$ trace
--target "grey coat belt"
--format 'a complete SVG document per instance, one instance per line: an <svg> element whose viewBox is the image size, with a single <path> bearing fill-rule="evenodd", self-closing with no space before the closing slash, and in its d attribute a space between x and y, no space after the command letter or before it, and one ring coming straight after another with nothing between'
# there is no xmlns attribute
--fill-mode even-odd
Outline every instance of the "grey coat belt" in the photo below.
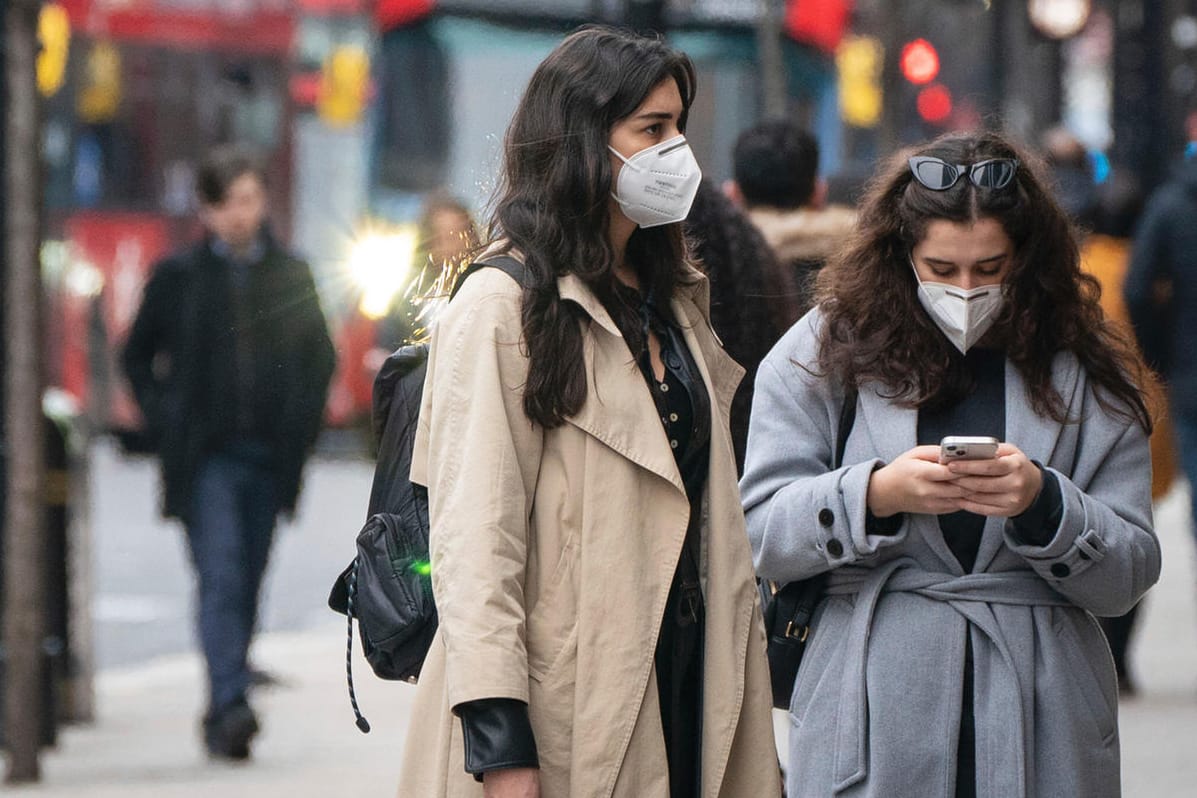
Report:
<svg viewBox="0 0 1197 798"><path fill-rule="evenodd" d="M991 674L993 689L1008 697L1010 704L1026 710L1025 687L998 622L988 604L1034 606L1075 606L1032 571L1020 571L958 575L926 571L912 558L901 557L874 568L847 565L830 572L827 593L831 596L856 596L855 605L847 631L845 669L842 676L834 757L834 790L838 793L866 778L868 758L867 744L868 714L867 667L869 635L880 594L887 592L907 592L944 602L970 622L993 643L1006 666L1001 672ZM1019 798L1025 798L1026 768L1025 729L1031 728L1030 718L1024 717L1024 723L1014 725L1016 761L1002 763L1018 774Z"/></svg>

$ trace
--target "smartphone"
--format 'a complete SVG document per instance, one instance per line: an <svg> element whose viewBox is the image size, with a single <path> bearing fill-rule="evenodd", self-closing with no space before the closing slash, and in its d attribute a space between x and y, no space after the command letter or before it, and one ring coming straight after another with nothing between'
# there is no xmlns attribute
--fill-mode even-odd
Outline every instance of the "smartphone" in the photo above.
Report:
<svg viewBox="0 0 1197 798"><path fill-rule="evenodd" d="M947 436L941 440L939 461L944 464L956 460L974 460L991 459L997 456L999 441L995 437L981 436Z"/></svg>

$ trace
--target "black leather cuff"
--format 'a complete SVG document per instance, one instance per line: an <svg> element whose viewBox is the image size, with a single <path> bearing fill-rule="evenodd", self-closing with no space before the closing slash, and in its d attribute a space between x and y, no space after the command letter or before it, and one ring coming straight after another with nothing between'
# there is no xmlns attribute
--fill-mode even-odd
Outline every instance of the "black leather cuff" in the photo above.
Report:
<svg viewBox="0 0 1197 798"><path fill-rule="evenodd" d="M1042 485L1039 493L1028 509L1021 514L1011 518L1013 536L1025 544L1042 547L1048 545L1056 535L1062 518L1063 508L1062 492L1057 478L1036 461L1032 461L1040 470L1042 477Z"/></svg>
<svg viewBox="0 0 1197 798"><path fill-rule="evenodd" d="M514 699L490 698L463 703L455 708L462 721L465 758L465 770L481 782L483 774L489 771L514 768L539 768L536 743L525 703Z"/></svg>
<svg viewBox="0 0 1197 798"><path fill-rule="evenodd" d="M900 512L890 516L884 517L875 516L872 511L866 509L866 534L885 536L893 536L898 533L905 518L905 514Z"/></svg>

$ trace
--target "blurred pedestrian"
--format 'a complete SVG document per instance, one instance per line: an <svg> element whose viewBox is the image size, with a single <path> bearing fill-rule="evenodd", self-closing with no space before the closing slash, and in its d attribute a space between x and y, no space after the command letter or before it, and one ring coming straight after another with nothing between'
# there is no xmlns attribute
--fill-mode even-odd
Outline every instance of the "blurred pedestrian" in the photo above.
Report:
<svg viewBox="0 0 1197 798"><path fill-rule="evenodd" d="M277 244L266 224L268 206L266 172L253 156L235 146L216 149L198 171L198 189L205 234L201 241L155 265L124 349L123 364L162 463L163 514L183 521L198 582L198 632L207 668L210 701L202 723L204 743L212 757L247 759L259 722L246 697L252 677L246 658L256 623L261 580L267 565L277 514L295 512L303 466L317 435L335 357L309 267Z"/></svg>
<svg viewBox="0 0 1197 798"><path fill-rule="evenodd" d="M1138 180L1129 172L1116 168L1108 179L1098 187L1092 219L1092 233L1085 238L1081 253L1082 269L1096 278L1102 287L1101 305L1106 317L1130 333L1130 325L1122 289L1128 267L1133 231L1144 205L1144 197ZM1152 499L1157 502L1171 490L1177 472L1171 425L1166 409L1166 397L1160 384L1153 380L1148 388L1147 404L1153 415L1154 426L1150 438L1152 470ZM1111 647L1120 694L1133 695L1137 690L1128 665L1128 651L1138 609L1137 605L1124 615L1098 619Z"/></svg>
<svg viewBox="0 0 1197 798"><path fill-rule="evenodd" d="M375 372L384 358L398 347L412 342L425 332L425 321L419 317L420 299L431 290L444 273L455 274L479 245L478 232L469 209L461 200L442 192L436 192L425 198L417 228L418 242L414 263L414 273L379 324L376 337Z"/></svg>
<svg viewBox="0 0 1197 798"><path fill-rule="evenodd" d="M738 471L742 471L752 397L752 388L758 364L789 326L784 316L762 312L788 277L761 234L742 211L710 181L704 180L700 185L685 224L693 254L708 277L711 295L710 312L712 325L726 350L747 371L733 399L730 412L730 430Z"/></svg>
<svg viewBox="0 0 1197 798"><path fill-rule="evenodd" d="M1124 286L1127 309L1143 354L1165 383L1181 467L1191 487L1192 521L1197 523L1197 473L1197 347L1197 223L1197 157L1189 157L1173 169L1173 177L1151 195L1135 233L1130 265ZM1194 125L1190 135L1197 135L1197 116L1191 116Z"/></svg>
<svg viewBox="0 0 1197 798"><path fill-rule="evenodd" d="M1087 228L1091 225L1096 204L1096 185L1086 149L1081 141L1066 127L1056 126L1045 131L1042 137L1042 148L1049 167L1056 199L1075 223Z"/></svg>
<svg viewBox="0 0 1197 798"><path fill-rule="evenodd" d="M478 258L505 253L523 263L522 286L497 267L477 270L436 318L413 458L412 480L429 488L433 590L441 620L416 691L400 789L402 796L681 798L708 796L768 798L779 794L763 633L727 426L727 409L742 372L720 348L709 324L707 280L686 261L682 226L702 175L684 135L696 77L690 59L657 39L599 27L570 34L536 69L507 131L501 188L490 226L491 247Z"/></svg>
<svg viewBox="0 0 1197 798"><path fill-rule="evenodd" d="M1141 371L1133 347L1104 323L1093 279L1082 274L1070 223L1028 157L998 135L957 133L888 160L864 199L859 234L819 275L820 304L787 334L759 368L742 490L759 576L784 582L827 574L826 597L818 607L791 701L789 797L852 795L900 798L927 796L1118 796L1120 789L1116 683L1106 643L1091 616L1124 614L1159 577L1160 549L1152 528L1147 410L1133 376ZM995 454L972 460L945 460L946 436L992 437ZM841 468L830 470L845 399L856 405Z"/></svg>
<svg viewBox="0 0 1197 798"><path fill-rule="evenodd" d="M827 184L818 177L819 149L817 140L806 129L787 121L767 121L744 131L737 140L733 154L734 179L728 186L729 196L744 208L780 261L789 267L788 279L779 282L774 296L783 303L783 328L787 329L810 308L814 278L831 254L846 245L856 220L855 210L844 206L826 204Z"/></svg>

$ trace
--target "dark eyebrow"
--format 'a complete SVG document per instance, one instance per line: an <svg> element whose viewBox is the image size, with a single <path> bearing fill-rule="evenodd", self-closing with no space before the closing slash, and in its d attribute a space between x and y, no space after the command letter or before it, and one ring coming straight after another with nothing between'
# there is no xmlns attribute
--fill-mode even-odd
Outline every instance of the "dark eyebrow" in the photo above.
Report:
<svg viewBox="0 0 1197 798"><path fill-rule="evenodd" d="M946 266L957 266L956 262L952 261L929 257L923 257L924 261L931 264ZM977 261L976 264L984 264L1004 259L1009 256L1004 253L984 258Z"/></svg>
<svg viewBox="0 0 1197 798"><path fill-rule="evenodd" d="M649 111L636 115L633 119L640 120L658 119L666 121L675 117L674 113L669 112L655 111Z"/></svg>
<svg viewBox="0 0 1197 798"><path fill-rule="evenodd" d="M977 261L978 264L983 263L987 263L1004 259L1009 256L1005 253L1000 254L981 259Z"/></svg>

